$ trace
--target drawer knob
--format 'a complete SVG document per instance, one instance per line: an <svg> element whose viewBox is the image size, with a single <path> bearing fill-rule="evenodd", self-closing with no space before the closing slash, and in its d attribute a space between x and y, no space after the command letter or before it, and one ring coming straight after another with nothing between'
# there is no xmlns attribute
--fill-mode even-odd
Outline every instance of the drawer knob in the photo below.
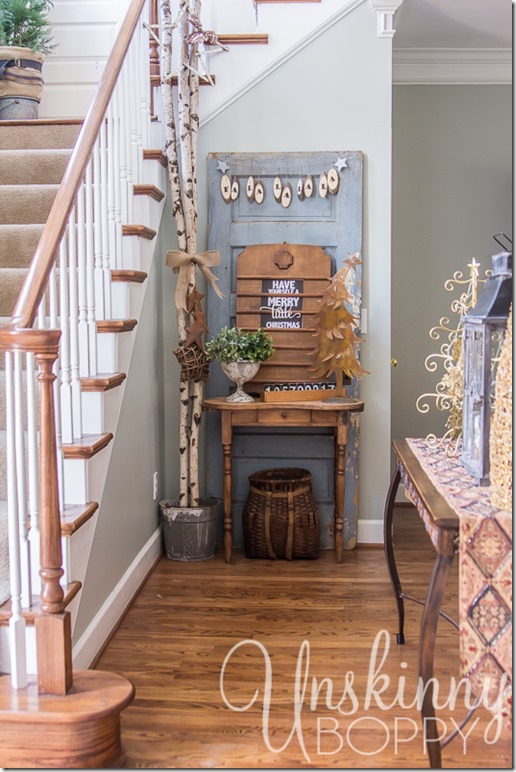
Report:
<svg viewBox="0 0 516 772"><path fill-rule="evenodd" d="M286 411L285 411L281 413L281 417L283 418L287 418L287 414L288 415Z"/></svg>

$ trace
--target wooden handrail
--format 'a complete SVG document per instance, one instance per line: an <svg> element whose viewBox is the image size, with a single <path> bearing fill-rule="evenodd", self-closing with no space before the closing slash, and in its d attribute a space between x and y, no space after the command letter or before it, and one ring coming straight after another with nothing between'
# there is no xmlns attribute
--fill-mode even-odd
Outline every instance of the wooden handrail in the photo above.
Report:
<svg viewBox="0 0 516 772"><path fill-rule="evenodd" d="M96 95L89 109L71 157L47 220L27 276L15 307L11 321L13 327L31 327L36 317L38 307L43 297L50 273L52 269L60 242L66 229L69 215L72 209L94 147L105 113L136 26L146 0L132 0L131 4L119 32L100 81Z"/></svg>

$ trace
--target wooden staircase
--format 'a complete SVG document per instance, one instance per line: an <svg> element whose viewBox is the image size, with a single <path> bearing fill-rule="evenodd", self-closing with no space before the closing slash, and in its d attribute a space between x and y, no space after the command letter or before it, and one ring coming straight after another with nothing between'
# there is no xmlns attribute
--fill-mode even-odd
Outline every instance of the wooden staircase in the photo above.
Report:
<svg viewBox="0 0 516 772"><path fill-rule="evenodd" d="M15 388L19 357L34 358L39 368L40 403L33 432L39 436L39 496L37 509L19 517L21 547L41 553L25 580L42 591L30 591L28 599L18 588L0 607L0 670L6 673L5 655L8 637L21 645L11 649L11 669L15 671L14 683L7 674L0 676L0 765L4 767L121 767L124 758L120 734L120 713L134 698L133 684L115 674L73 669L71 641L96 523L102 508L102 493L129 365L131 351L164 201L166 163L160 147L133 146L126 152L144 172L132 183L127 179L132 217L115 220L124 207L103 194L102 205L111 207L105 223L89 229L91 241L102 230L113 252L115 242L122 247L114 260L95 254L95 295L107 293L92 318L90 305L79 297L75 324L89 324L87 337L96 362L84 375L75 362L62 365L65 335L61 311L68 302L62 278L81 265L81 246L68 246L70 263L62 262L60 247L72 231L88 230L88 186L107 175L103 164L124 116L111 111L110 102L127 49L137 37L143 37L140 13L149 9L148 23L156 23L156 0L131 0L95 101L85 121L46 119L0 125L0 177L6 184L0 188L0 351L6 351L6 378L0 384L0 402L9 405L8 385L13 361ZM268 45L270 36L262 32L238 34L229 32L219 35L222 46ZM64 385L64 403L78 396L82 415L77 425L75 413L68 423L55 422L55 406ZM0 425L0 513L8 508L9 472L3 473L2 429ZM150 112L154 115L154 89L159 83L156 46L150 43ZM104 470L91 485L88 466L102 458ZM29 648L29 673L38 672L23 680L23 647ZM35 381L36 370L22 375L25 382ZM107 407L106 394L118 395L114 405ZM27 466L30 478L31 458L17 469ZM133 64L145 58L140 54L132 57ZM60 374L55 388L55 362ZM32 431L24 423L20 435Z"/></svg>
<svg viewBox="0 0 516 772"><path fill-rule="evenodd" d="M148 9L146 0L132 0L96 99L84 122L49 120L0 124L0 168L5 184L0 189L0 350L6 352L0 396L5 412L5 432L0 428L0 497L6 501L0 512L7 511L9 555L3 545L3 565L9 567L10 597L0 608L0 668L6 675L0 676L0 766L5 767L106 767L123 764L119 715L134 697L133 685L117 674L72 670L72 634L101 500L137 324L164 202L165 172L161 149L147 151L150 133L150 78L141 76L137 69L150 49L139 22ZM130 68L123 77L134 86L130 93L117 78L125 65ZM95 462L95 475L88 469Z"/></svg>
<svg viewBox="0 0 516 772"><path fill-rule="evenodd" d="M13 690L8 675L0 677L0 764L5 767L101 767L124 764L119 723L120 712L133 700L134 689L128 681L115 674L75 670L72 688L64 688L62 695L42 694L34 676L23 690ZM0 188L0 197L11 203L3 209L5 222L0 225L0 285L11 290L9 297L2 297L0 326L6 327L22 284L27 274L35 243L43 228L39 221L46 217L59 183L56 168L61 176L83 121L62 121L43 120L29 122L4 122L0 127L0 167L5 185ZM79 379L82 394L97 395L99 405L84 414L83 426L87 429L80 438L62 444L65 495L60 520L64 570L62 608L72 610L61 613L71 634L85 574L78 576L70 556L70 540L82 540L78 550L90 549L92 530L81 539L84 528L99 513L99 502L89 499L77 503L72 483L66 497L67 460L89 461L98 454L102 454L113 439L113 432L104 430L103 422L111 423L109 412L101 402L103 394L123 388L127 373L117 370L115 362L105 361L106 371ZM142 242L154 241L162 210L164 195L164 159L159 149L143 153L152 182L134 186L134 196L151 215L150 222L132 223L123 226L123 238L129 253L137 256L134 263L139 268L113 269L110 274L114 289L112 315L121 317L96 321L97 336L118 336L131 333L136 328L140 303L131 295L131 287L144 285L148 275L148 261L140 247ZM33 593L30 604L21 610L27 626L36 625L42 608L39 593ZM36 223L25 222L34 211L31 202L39 200L41 189L46 193L43 214L35 217ZM12 616L11 600L6 600L0 608L0 626L6 631ZM0 480L5 477L5 454L0 454ZM0 381L1 398L5 402L5 382ZM88 474L86 467L84 473L86 491ZM45 656L52 657L54 652L48 651ZM153 183L160 180L161 188ZM38 171L42 160L44 169Z"/></svg>

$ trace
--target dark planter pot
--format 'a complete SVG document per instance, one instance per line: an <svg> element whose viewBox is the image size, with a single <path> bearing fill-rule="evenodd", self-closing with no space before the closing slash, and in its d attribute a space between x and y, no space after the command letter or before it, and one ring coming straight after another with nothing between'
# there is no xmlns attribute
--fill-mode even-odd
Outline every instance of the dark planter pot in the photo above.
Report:
<svg viewBox="0 0 516 772"><path fill-rule="evenodd" d="M180 507L177 500L161 500L160 505L165 549L168 559L179 561L202 561L214 557L218 516L221 503L219 499L212 498L201 502L200 506L194 507Z"/></svg>

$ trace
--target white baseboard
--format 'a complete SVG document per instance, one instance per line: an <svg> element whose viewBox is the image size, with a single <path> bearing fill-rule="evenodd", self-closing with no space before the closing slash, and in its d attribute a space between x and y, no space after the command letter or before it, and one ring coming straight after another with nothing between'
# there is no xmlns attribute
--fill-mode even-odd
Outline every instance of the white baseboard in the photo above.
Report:
<svg viewBox="0 0 516 772"><path fill-rule="evenodd" d="M137 593L143 581L163 550L162 545L161 528L157 528L149 540L140 551L77 642L73 647L73 664L75 669L87 669L91 665Z"/></svg>
<svg viewBox="0 0 516 772"><path fill-rule="evenodd" d="M383 527L384 523L383 519L358 519L358 527L357 544L383 544Z"/></svg>

